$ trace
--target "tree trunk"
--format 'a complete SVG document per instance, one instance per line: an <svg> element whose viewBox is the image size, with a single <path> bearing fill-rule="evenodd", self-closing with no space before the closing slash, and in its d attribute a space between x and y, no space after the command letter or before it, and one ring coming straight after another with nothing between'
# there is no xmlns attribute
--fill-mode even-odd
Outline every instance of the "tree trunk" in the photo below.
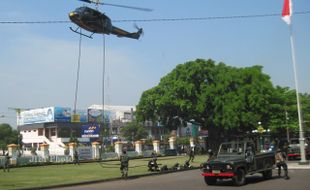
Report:
<svg viewBox="0 0 310 190"><path fill-rule="evenodd" d="M210 128L209 126L208 135L208 140L207 138L208 144L208 149L212 149L215 152L217 152L218 149L220 144L221 144L223 140L222 137L222 131L223 131L221 127L219 127L211 126Z"/></svg>

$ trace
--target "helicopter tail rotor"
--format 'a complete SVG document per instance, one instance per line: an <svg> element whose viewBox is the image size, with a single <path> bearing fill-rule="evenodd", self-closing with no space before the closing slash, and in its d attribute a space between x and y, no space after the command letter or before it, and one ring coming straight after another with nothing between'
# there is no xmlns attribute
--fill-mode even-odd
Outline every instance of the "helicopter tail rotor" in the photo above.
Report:
<svg viewBox="0 0 310 190"><path fill-rule="evenodd" d="M138 31L137 32L138 34L143 36L144 34L144 32L142 28L138 27L137 23L136 25L135 23L134 26Z"/></svg>
<svg viewBox="0 0 310 190"><path fill-rule="evenodd" d="M144 35L144 32L142 28L138 27L137 23L136 25L135 23L134 26L137 30L136 35L138 36L137 39L139 39L139 37Z"/></svg>

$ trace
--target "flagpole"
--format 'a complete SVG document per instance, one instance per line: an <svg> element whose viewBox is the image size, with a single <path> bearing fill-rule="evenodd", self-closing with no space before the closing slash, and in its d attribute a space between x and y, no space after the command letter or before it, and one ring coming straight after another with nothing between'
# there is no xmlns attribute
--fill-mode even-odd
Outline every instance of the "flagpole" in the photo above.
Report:
<svg viewBox="0 0 310 190"><path fill-rule="evenodd" d="M301 157L300 164L304 164L307 163L305 155L305 141L303 127L303 122L301 108L300 103L298 83L297 70L295 54L295 48L293 34L292 28L292 24L289 24L290 37L291 51L291 55L293 66L294 74L294 78L296 91L297 107L298 112L299 130L299 137L300 149Z"/></svg>

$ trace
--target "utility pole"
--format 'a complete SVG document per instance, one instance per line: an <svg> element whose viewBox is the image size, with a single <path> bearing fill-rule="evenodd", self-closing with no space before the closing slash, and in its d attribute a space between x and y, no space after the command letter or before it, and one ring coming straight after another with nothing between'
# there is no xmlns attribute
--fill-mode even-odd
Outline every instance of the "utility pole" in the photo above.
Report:
<svg viewBox="0 0 310 190"><path fill-rule="evenodd" d="M293 35L291 20L292 12L293 14L292 7L292 0L284 0L284 4L282 12L282 18L286 23L288 25L290 36L291 53L292 65L293 63L294 79L296 92L297 108L298 113L299 129L299 140L301 157L300 164L309 164L306 160L305 153L305 141L303 127L302 113L301 110L298 84L297 69L296 59L295 52L295 45Z"/></svg>

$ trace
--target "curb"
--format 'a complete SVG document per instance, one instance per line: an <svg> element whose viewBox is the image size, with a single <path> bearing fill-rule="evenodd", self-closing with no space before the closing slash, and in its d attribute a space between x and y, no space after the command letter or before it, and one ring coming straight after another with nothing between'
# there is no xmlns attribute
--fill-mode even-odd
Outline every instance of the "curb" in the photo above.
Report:
<svg viewBox="0 0 310 190"><path fill-rule="evenodd" d="M310 165L308 160L306 163L300 163L297 161L298 162L294 161L296 162L287 162L288 168L289 169L306 169L304 170L310 169Z"/></svg>

